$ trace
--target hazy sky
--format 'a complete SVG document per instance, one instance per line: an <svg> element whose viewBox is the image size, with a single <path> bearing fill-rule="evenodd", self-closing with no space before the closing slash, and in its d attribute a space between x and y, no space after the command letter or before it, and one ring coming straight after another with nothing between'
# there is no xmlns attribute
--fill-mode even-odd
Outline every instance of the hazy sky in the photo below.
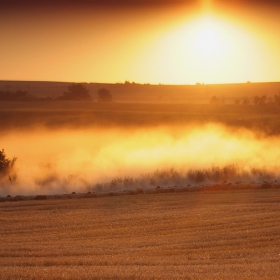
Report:
<svg viewBox="0 0 280 280"><path fill-rule="evenodd" d="M0 57L0 80L37 80L83 82L123 82L127 80L142 83L183 84L206 83L215 83L271 81L280 81L280 1L216 0L118 0L26 1L0 1L0 34L1 38Z"/></svg>

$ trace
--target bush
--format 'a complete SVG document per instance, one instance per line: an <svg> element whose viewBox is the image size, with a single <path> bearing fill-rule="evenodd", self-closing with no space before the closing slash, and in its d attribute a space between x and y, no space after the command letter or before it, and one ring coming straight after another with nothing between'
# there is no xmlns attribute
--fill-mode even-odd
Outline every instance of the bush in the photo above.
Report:
<svg viewBox="0 0 280 280"><path fill-rule="evenodd" d="M47 200L47 196L45 195L38 195L33 198L36 200Z"/></svg>
<svg viewBox="0 0 280 280"><path fill-rule="evenodd" d="M57 100L72 101L90 101L91 99L91 95L90 97L89 90L82 84L78 84L74 83L68 86L68 91L64 92L63 95L63 96L58 97Z"/></svg>
<svg viewBox="0 0 280 280"><path fill-rule="evenodd" d="M7 158L7 157L3 148L1 151L0 149L0 176L4 176L8 174L13 168L16 161L16 159L15 157L11 159Z"/></svg>
<svg viewBox="0 0 280 280"><path fill-rule="evenodd" d="M0 101L17 101L21 102L30 101L38 100L38 98L30 94L26 91L19 90L15 92L5 91L0 91Z"/></svg>
<svg viewBox="0 0 280 280"><path fill-rule="evenodd" d="M98 90L98 101L101 102L112 102L112 96L109 90L105 89L106 88L102 88Z"/></svg>

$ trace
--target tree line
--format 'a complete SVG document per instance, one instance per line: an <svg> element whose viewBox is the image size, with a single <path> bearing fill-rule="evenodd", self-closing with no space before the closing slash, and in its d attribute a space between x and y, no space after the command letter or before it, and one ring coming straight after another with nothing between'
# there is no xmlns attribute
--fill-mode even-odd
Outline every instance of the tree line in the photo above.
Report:
<svg viewBox="0 0 280 280"><path fill-rule="evenodd" d="M234 100L234 104L237 105L250 105L250 104L255 106L272 105L280 106L280 91L278 94L273 96L273 97L268 98L266 95L258 96L254 96L251 100L248 98L247 97L243 98L237 98ZM215 96L212 96L209 102L211 104L225 104L226 102L224 97L220 98Z"/></svg>
<svg viewBox="0 0 280 280"><path fill-rule="evenodd" d="M78 83L74 83L69 85L66 91L62 95L55 98L50 96L42 98L37 97L30 94L26 91L19 90L14 92L9 90L5 91L0 91L0 101L17 101L21 102L30 101L82 101L92 101L92 98L90 94L88 89L82 84ZM102 88L97 91L98 97L98 102L112 102L113 100L112 95L109 90L105 88Z"/></svg>

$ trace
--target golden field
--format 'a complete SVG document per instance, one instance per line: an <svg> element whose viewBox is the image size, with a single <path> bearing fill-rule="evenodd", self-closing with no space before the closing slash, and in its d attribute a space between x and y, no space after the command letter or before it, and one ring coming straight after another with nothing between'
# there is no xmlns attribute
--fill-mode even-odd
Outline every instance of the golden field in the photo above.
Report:
<svg viewBox="0 0 280 280"><path fill-rule="evenodd" d="M0 204L0 221L1 225L0 238L0 263L1 279L169 279L279 279L280 271L280 235L279 228L280 190L254 190L248 191L201 192L145 195L79 199L36 201L6 202Z"/></svg>

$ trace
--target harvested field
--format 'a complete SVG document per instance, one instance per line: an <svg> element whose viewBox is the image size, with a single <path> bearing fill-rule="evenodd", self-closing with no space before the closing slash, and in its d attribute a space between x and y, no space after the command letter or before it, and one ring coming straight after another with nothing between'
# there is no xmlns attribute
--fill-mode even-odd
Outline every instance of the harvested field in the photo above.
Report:
<svg viewBox="0 0 280 280"><path fill-rule="evenodd" d="M279 279L280 271L280 215L280 189L255 190L175 193L131 196L118 196L80 199L6 202L0 204L0 221L1 225L0 236L0 263L1 279L156 279Z"/></svg>

